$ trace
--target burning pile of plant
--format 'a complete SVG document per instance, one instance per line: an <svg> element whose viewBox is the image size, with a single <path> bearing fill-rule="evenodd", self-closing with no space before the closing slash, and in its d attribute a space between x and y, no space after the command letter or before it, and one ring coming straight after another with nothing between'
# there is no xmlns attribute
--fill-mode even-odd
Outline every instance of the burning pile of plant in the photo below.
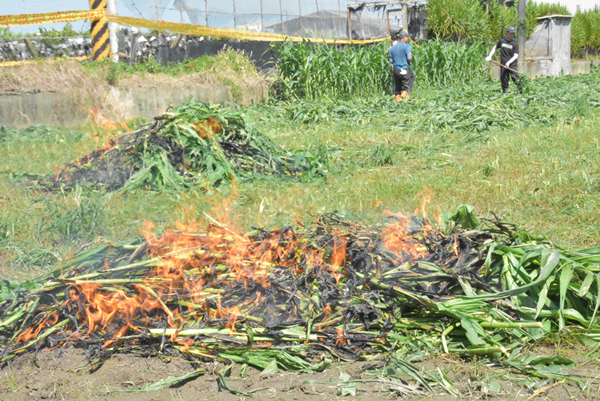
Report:
<svg viewBox="0 0 600 401"><path fill-rule="evenodd" d="M544 377L563 377L560 368L544 365L572 363L564 358L538 358L521 354L523 345L568 325L586 341L595 342L600 334L597 315L600 284L599 249L568 251L555 248L550 244L500 220L479 220L463 205L442 228L427 218L388 213L389 224L369 226L336 214L321 215L311 227L259 230L243 235L217 223L204 228L180 226L160 236L153 235L151 223L145 225L146 240L141 243L105 243L89 250L37 280L21 284L4 281L0 295L2 362L28 351L72 345L88 350L92 368L116 352L150 355L182 354L195 364L215 360L237 362L272 372L281 369L300 372L321 371L335 359L345 361L377 359L371 369L388 378L384 381L390 390L414 395L432 391L433 382L452 393L452 385L442 371L435 373L419 372L411 363L416 357L439 352L468 356L488 356L493 364ZM221 373L221 386L229 389Z"/></svg>
<svg viewBox="0 0 600 401"><path fill-rule="evenodd" d="M296 177L308 180L323 173L314 158L307 154L286 151L258 132L251 124L245 113L236 110L207 105L192 99L155 119L153 123L142 125L138 131L126 134L111 141L107 147L92 152L67 166L52 176L38 181L44 187L51 190L69 189L81 184L95 188L105 187L109 190L142 188L161 189L179 189L193 184L218 186L235 178L245 179L254 176L273 176Z"/></svg>

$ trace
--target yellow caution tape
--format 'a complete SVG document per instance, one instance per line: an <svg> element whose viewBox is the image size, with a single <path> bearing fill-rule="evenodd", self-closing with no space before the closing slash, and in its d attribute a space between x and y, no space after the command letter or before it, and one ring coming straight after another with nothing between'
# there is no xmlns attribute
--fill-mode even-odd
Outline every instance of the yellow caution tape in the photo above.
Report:
<svg viewBox="0 0 600 401"><path fill-rule="evenodd" d="M370 44L385 41L388 37L369 40L359 40L306 38L270 33L221 28L212 28L199 25L142 19L108 14L105 8L84 11L74 11L37 14L9 15L0 16L0 26L10 26L65 22L71 22L88 19L92 20L107 19L112 22L132 27L141 27L161 31L169 31L184 34L202 36L207 36L256 41L284 41L289 40L297 42L306 41L333 44Z"/></svg>
<svg viewBox="0 0 600 401"><path fill-rule="evenodd" d="M279 34L230 29L224 28L212 28L199 25L142 19L130 17L112 15L108 15L108 20L115 23L132 27L141 27L161 31L167 31L190 35L232 38L243 40L264 41L282 41L291 40L297 42L306 41L333 44L369 44L384 41L387 37L371 40L342 40L307 38L283 35Z"/></svg>
<svg viewBox="0 0 600 401"><path fill-rule="evenodd" d="M95 10L58 12L34 14L8 15L0 15L0 26L5 26L9 27L13 26L39 24L62 22L72 22L80 20L93 19L99 19L106 16L106 9L97 9Z"/></svg>
<svg viewBox="0 0 600 401"><path fill-rule="evenodd" d="M23 66L25 65L38 63L42 60L24 60L20 61L14 61L0 62L0 68L7 67L12 67ZM78 57L62 58L61 59L69 60L82 61L90 59L90 56L76 56Z"/></svg>

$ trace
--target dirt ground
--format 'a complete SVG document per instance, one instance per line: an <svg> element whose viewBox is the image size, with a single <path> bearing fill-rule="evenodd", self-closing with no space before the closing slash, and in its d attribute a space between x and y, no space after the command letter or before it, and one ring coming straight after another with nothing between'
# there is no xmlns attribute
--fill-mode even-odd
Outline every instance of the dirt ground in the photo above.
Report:
<svg viewBox="0 0 600 401"><path fill-rule="evenodd" d="M300 374L286 372L263 376L259 371L248 368L245 377L241 378L241 365L234 365L226 384L233 390L247 393L251 392L250 396L235 395L219 387L217 372L226 365L219 363L209 363L202 366L206 374L155 392L139 393L125 393L116 391L146 386L169 376L181 376L198 368L183 360L140 357L132 355L115 355L94 372L89 371L85 354L82 349L68 348L36 354L27 354L3 365L0 371L0 400L7 400L242 400L250 398L260 400L367 400L371 401L404 398L414 400L442 401L459 399L470 400L495 400L529 399L548 400L600 400L600 391L597 383L593 384L589 380L600 375L600 361L596 358L570 356L578 362L576 373L588 376L589 385L582 389L571 384L533 379L500 369L493 369L475 361L464 361L442 355L418 365L434 372L438 368L446 372L460 393L459 397L448 395L438 387L438 394L409 397L390 392L383 383L356 383L356 396L341 396L336 384L319 384L303 383L308 380L339 382L340 370L350 375L352 379L378 379L363 369L370 363L360 362L345 364L336 364L322 373ZM581 354L581 350L567 350L560 354ZM548 348L540 351L548 354Z"/></svg>

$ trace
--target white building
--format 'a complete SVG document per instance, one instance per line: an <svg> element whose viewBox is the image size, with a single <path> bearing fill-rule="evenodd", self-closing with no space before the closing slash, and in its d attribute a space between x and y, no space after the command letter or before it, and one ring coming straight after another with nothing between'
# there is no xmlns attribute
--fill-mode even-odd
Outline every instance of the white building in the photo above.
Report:
<svg viewBox="0 0 600 401"><path fill-rule="evenodd" d="M600 0L533 0L534 2L539 3L546 3L555 4L557 3L567 8L569 12L573 15L578 11L584 12L589 10L593 10L597 6L600 10Z"/></svg>

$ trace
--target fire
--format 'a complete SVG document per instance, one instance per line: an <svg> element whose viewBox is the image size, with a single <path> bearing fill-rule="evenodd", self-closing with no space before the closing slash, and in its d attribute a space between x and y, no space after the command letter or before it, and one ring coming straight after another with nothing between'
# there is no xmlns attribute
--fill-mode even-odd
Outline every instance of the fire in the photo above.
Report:
<svg viewBox="0 0 600 401"><path fill-rule="evenodd" d="M195 123L192 125L202 139L209 138L219 133L223 128L222 124L213 117L208 117L210 118L199 123Z"/></svg>
<svg viewBox="0 0 600 401"><path fill-rule="evenodd" d="M427 256L429 252L426 248L420 245L415 234L420 234L424 239L434 231L431 221L428 217L426 207L433 196L430 190L427 188L416 196L422 198L418 209L414 211L414 216L422 215L422 225L415 222L413 217L402 213L394 213L384 209L384 213L390 218L394 218L396 223L386 228L382 233L382 239L385 249L397 255L397 262L415 261L420 258ZM438 222L441 222L441 217L438 217Z"/></svg>
<svg viewBox="0 0 600 401"><path fill-rule="evenodd" d="M179 329L185 324L178 309L166 307L165 301L184 295L190 300L186 311L194 316L190 318L200 321L206 312L223 327L235 332L236 328L243 316L238 306L247 305L258 311L268 303L263 295L270 286L268 279L273 266L288 267L299 274L304 272L294 257L298 254L305 254L312 264L329 270L321 252L308 251L307 245L299 243L292 230L276 230L271 232L261 241L257 243L224 227L208 226L204 233L196 223L189 226L177 223L177 230L168 230L161 236L155 236L152 222L144 222L142 232L147 239L149 256L159 261L150 271L143 283L130 286L130 291L108 289L100 284L77 282L69 294L71 307L77 311L78 320L83 321L85 326L85 336L89 337L92 333L111 333L113 338L105 343L106 347L112 345L129 332L140 331L140 325L144 326L165 318L170 328ZM221 305L221 293L232 290L241 287L248 296L238 305ZM342 266L345 262L345 241L338 241L330 261L333 265ZM224 273L228 279L215 281L212 277ZM325 309L327 315L332 311L328 305ZM341 273L335 272L339 281ZM36 332L42 329L40 324Z"/></svg>
<svg viewBox="0 0 600 401"><path fill-rule="evenodd" d="M75 289L70 291L70 300L77 306L79 318L87 323L87 335L100 331L106 331L110 323L123 320L124 324L114 337L118 338L124 335L128 329L136 330L132 320L136 315L145 315L162 310L171 318L168 319L170 327L176 327L171 313L164 306L162 302L151 295L140 286L136 286L137 294L128 295L121 290L115 291L107 291L97 284L82 284L75 285Z"/></svg>
<svg viewBox="0 0 600 401"><path fill-rule="evenodd" d="M332 311L331 306L329 305L327 305L323 308L324 318L321 320L326 321L328 320L330 315Z"/></svg>
<svg viewBox="0 0 600 401"><path fill-rule="evenodd" d="M429 219L427 215L426 208L427 204L430 202L433 197L433 193L432 192L429 188L425 188L425 189L417 194L416 197L421 197L421 200L419 208L415 211L413 215L418 216L420 211L420 213L424 220L427 224L429 223Z"/></svg>
<svg viewBox="0 0 600 401"><path fill-rule="evenodd" d="M147 254L144 276L129 280L129 265L111 265L114 248L108 248L101 271L124 269L119 275L119 283L64 279L70 289L66 292L65 309L69 316L75 315L78 323L77 331L68 336L66 342L103 336L104 347L112 347L135 335L141 335L149 329L170 329L169 339L184 349L189 349L195 343L192 338L179 339L180 330L192 327L219 327L235 334L243 325L276 320L293 322L310 311L320 332L322 327L337 325L348 317L340 314L340 306L329 300L342 295L346 275L350 275L353 254L352 235L336 229L329 230L321 237L326 245L321 248L314 245L313 238L302 237L290 228L259 232L248 236L210 217L212 224L202 225L193 221L188 225L177 222L174 228L157 235L155 225L149 221L143 222L142 233L147 240L132 256L133 267L139 268L135 259ZM432 229L428 222L419 226L415 220L404 214L386 211L387 216L396 219L395 223L386 227L381 234L384 249L398 256L398 261L415 260L427 255L427 250L419 242ZM38 321L20 334L17 341L25 343L39 335L41 331L59 322L59 313L40 315ZM301 284L315 289L314 296L298 297L296 291ZM346 346L348 341L344 330L337 328L336 346ZM291 287L280 286L281 278L293 283ZM425 213L425 206L421 206L421 214ZM318 295L317 289L327 295Z"/></svg>
<svg viewBox="0 0 600 401"><path fill-rule="evenodd" d="M336 328L337 333L336 346L343 346L347 345L347 339L343 329L341 328Z"/></svg>
<svg viewBox="0 0 600 401"><path fill-rule="evenodd" d="M17 338L17 343L22 343L24 344L28 342L38 336L42 329L55 325L58 321L59 317L57 311L45 317L43 321L35 326L32 326L21 332Z"/></svg>
<svg viewBox="0 0 600 401"><path fill-rule="evenodd" d="M386 210L385 212L388 217L392 217L397 220L396 224L388 226L382 233L382 240L384 245L384 249L398 255L397 260L398 262L413 261L428 254L427 251L419 247L413 235L415 229L411 228L414 224L409 217L401 213L393 213Z"/></svg>
<svg viewBox="0 0 600 401"><path fill-rule="evenodd" d="M332 253L328 261L329 264L334 267L344 267L346 264L346 250L348 241L342 237L336 235L334 238L334 244ZM331 272L338 284L343 275L339 271L335 269L331 269Z"/></svg>
<svg viewBox="0 0 600 401"><path fill-rule="evenodd" d="M454 238L454 242L452 250L455 254L457 258L461 258L460 257L458 249L457 237L455 234Z"/></svg>

